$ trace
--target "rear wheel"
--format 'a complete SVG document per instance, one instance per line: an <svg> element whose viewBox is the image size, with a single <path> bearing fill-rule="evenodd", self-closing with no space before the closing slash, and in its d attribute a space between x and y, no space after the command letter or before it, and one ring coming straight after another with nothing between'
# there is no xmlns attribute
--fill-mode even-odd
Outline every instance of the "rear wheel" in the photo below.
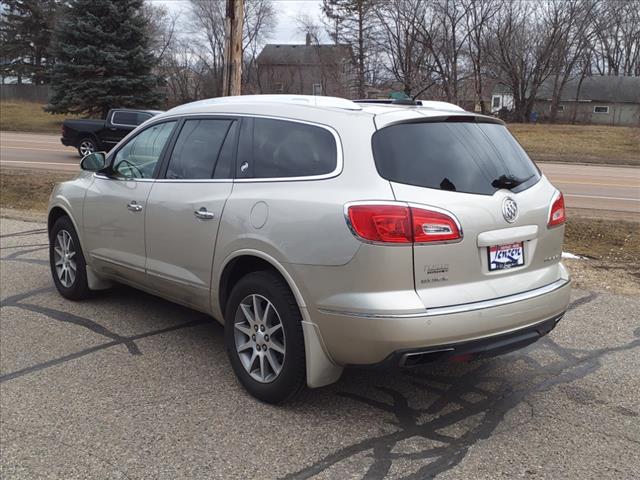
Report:
<svg viewBox="0 0 640 480"><path fill-rule="evenodd" d="M287 285L280 276L273 272L261 271L248 274L239 281L232 290L225 312L225 341L228 354L233 368L242 385L255 397L268 403L278 403L289 400L298 394L305 386L305 354L300 312L294 297Z"/></svg>
<svg viewBox="0 0 640 480"><path fill-rule="evenodd" d="M97 145L94 139L89 137L86 137L81 140L78 145L78 150L80 157L84 158L85 156L97 151Z"/></svg>
<svg viewBox="0 0 640 480"><path fill-rule="evenodd" d="M79 300L87 297L90 292L87 281L85 261L76 232L69 217L63 216L56 221L50 232L49 252L51 272L56 287L60 294L66 298L73 300Z"/></svg>

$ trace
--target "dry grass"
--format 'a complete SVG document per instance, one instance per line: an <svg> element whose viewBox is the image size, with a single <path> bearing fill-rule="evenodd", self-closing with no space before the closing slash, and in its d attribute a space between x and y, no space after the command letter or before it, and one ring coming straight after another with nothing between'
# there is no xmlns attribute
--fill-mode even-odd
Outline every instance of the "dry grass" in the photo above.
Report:
<svg viewBox="0 0 640 480"><path fill-rule="evenodd" d="M49 196L55 184L70 179L78 174L68 173L2 169L0 172L0 207L13 209L28 210L32 210L46 212Z"/></svg>
<svg viewBox="0 0 640 480"><path fill-rule="evenodd" d="M587 258L580 260L569 260L565 262L572 275L574 286L585 289L623 294L636 296L640 295L640 223L621 220L611 220L569 217L566 232L564 250Z"/></svg>
<svg viewBox="0 0 640 480"><path fill-rule="evenodd" d="M43 110L44 105L38 103L17 101L8 101L0 103L0 130L7 131L40 132L38 133L59 133L61 128L62 121L68 118L79 118L78 116L68 115L53 115L48 113Z"/></svg>
<svg viewBox="0 0 640 480"><path fill-rule="evenodd" d="M593 163L640 166L640 127L621 127L586 125L517 124L510 124L507 126L535 161L547 161Z"/></svg>

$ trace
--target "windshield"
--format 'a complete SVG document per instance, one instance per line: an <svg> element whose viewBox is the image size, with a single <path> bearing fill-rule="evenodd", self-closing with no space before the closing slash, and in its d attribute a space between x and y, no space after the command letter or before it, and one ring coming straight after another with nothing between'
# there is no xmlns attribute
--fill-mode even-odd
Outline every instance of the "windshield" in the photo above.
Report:
<svg viewBox="0 0 640 480"><path fill-rule="evenodd" d="M522 148L503 125L492 123L458 122L402 123L384 128L373 135L373 150L376 166L381 176L391 181L430 188L468 193L491 195L500 188L521 190L535 184L540 177L538 170Z"/></svg>

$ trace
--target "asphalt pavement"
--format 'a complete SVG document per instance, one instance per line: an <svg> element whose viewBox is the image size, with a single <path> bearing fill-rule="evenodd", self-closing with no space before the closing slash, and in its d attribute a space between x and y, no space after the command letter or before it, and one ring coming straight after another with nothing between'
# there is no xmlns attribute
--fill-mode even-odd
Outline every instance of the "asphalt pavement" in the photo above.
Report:
<svg viewBox="0 0 640 480"><path fill-rule="evenodd" d="M539 163L540 167L553 183L564 192L567 206L573 208L604 210L633 213L640 216L640 168L567 164ZM71 147L66 147L61 144L59 135L34 134L13 132L0 132L0 166L10 168L21 168L42 169L73 172L79 169L79 158L76 150Z"/></svg>
<svg viewBox="0 0 640 480"><path fill-rule="evenodd" d="M0 446L1 479L278 479L398 479L625 479L640 478L640 299L575 289L569 312L550 335L524 350L501 357L469 363L432 366L406 371L347 370L338 384L309 392L293 404L275 407L258 402L243 391L235 379L224 352L222 326L206 316L123 286L103 292L84 302L69 302L56 294L49 276L45 224L2 219L0 234Z"/></svg>

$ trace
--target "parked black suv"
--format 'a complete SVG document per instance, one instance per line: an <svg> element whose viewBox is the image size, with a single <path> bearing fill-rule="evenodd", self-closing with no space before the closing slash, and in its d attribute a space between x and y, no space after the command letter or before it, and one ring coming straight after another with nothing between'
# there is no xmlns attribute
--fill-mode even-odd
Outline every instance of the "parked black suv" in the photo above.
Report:
<svg viewBox="0 0 640 480"><path fill-rule="evenodd" d="M145 121L161 112L156 110L112 109L108 113L106 120L81 119L77 120L64 120L62 128L62 136L61 141L63 145L76 147L81 157L100 150L108 151L130 132Z"/></svg>

